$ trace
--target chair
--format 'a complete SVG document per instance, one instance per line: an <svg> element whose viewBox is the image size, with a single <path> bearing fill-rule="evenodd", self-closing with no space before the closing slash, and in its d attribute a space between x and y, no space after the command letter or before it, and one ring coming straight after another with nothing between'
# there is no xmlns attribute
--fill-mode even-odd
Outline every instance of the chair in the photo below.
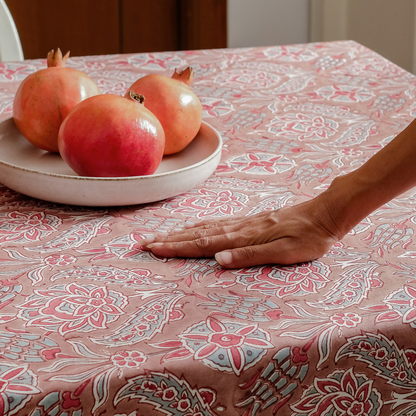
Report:
<svg viewBox="0 0 416 416"><path fill-rule="evenodd" d="M0 61L20 61L24 59L23 51L22 48L18 32L15 25L14 20L4 0L0 0Z"/></svg>

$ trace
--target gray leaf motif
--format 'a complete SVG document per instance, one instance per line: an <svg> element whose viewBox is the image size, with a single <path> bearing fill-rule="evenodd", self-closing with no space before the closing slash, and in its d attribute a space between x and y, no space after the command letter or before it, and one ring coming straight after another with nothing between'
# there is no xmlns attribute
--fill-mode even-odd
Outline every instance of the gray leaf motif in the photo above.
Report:
<svg viewBox="0 0 416 416"><path fill-rule="evenodd" d="M190 387L186 380L177 378L176 376L170 373L163 373L153 372L147 375L143 375L130 379L126 385L116 394L114 401L117 404L124 399L137 399L142 403L151 404L165 415L170 416L187 413L185 414L197 414L203 416L215 416L216 414L210 409L210 405L215 400L214 392L207 389L202 389L198 390ZM206 397L213 397L211 403L207 403Z"/></svg>
<svg viewBox="0 0 416 416"><path fill-rule="evenodd" d="M304 90L308 85L315 77L307 74L303 74L300 76L294 77L283 83L279 87L269 90L271 89L263 91L274 95L277 94L290 94Z"/></svg>
<svg viewBox="0 0 416 416"><path fill-rule="evenodd" d="M36 363L43 362L54 357L60 350L55 342L51 338L44 336L33 334L24 333L20 334L16 334L7 332L0 332L0 357L1 359L32 363Z"/></svg>
<svg viewBox="0 0 416 416"><path fill-rule="evenodd" d="M260 414L269 407L273 405L273 415L278 414L278 410L287 402L305 378L309 369L309 361L306 353L311 344L307 344L304 348L294 347L286 347L278 351L262 372L257 374L243 386L239 386L243 389L252 388L243 400L236 405L238 407L249 407L245 414L253 416Z"/></svg>
<svg viewBox="0 0 416 416"><path fill-rule="evenodd" d="M372 285L378 275L376 269L381 266L377 262L371 261L360 263L357 262L350 268L344 271L340 276L340 277L334 284L330 291L321 298L316 301L308 302L308 305L317 308L321 308L325 310L332 310L353 305L357 305L367 298L369 292L372 288Z"/></svg>
<svg viewBox="0 0 416 416"><path fill-rule="evenodd" d="M71 267L73 268L63 270L50 277L51 281L55 281L59 279L89 279L93 281L100 281L106 284L114 284L118 286L129 287L139 290L150 291L173 288L177 288L177 283L162 279L164 277L153 274L149 269L136 269L132 270L119 268L114 266L88 266L86 267Z"/></svg>
<svg viewBox="0 0 416 416"><path fill-rule="evenodd" d="M176 304L186 295L181 292L171 292L173 293L163 294L157 296L140 306L123 325L111 332L101 338L90 338L92 342L100 345L104 345L109 347L136 344L142 341L152 339L157 333L161 333L164 327L169 321L170 315Z"/></svg>
<svg viewBox="0 0 416 416"><path fill-rule="evenodd" d="M93 238L97 236L100 230L106 222L107 222L113 217L109 216L105 216L94 220L89 220L83 221L71 227L60 235L60 236L42 245L33 247L25 247L26 250L47 253L51 252L62 251L79 247L84 244L89 243Z"/></svg>
<svg viewBox="0 0 416 416"><path fill-rule="evenodd" d="M379 334L365 333L365 334L350 338L344 346L340 348L336 356L336 362L343 358L350 358L354 357L359 361L365 363L381 377L387 380L388 384L402 388L415 390L416 386L416 375L414 366L416 359L416 351L400 349L397 344L393 339L388 339L384 334Z"/></svg>
<svg viewBox="0 0 416 416"><path fill-rule="evenodd" d="M357 123L344 132L340 137L331 144L331 146L336 147L340 147L344 148L354 146L360 144L366 140L369 136L372 129L375 123L374 121L366 121Z"/></svg>

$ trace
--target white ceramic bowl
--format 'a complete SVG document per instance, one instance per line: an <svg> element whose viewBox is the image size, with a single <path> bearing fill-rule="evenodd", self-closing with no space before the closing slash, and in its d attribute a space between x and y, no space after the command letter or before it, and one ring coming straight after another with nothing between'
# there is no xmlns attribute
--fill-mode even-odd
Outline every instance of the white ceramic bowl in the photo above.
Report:
<svg viewBox="0 0 416 416"><path fill-rule="evenodd" d="M13 117L0 122L0 182L12 189L26 195L48 201L65 204L88 206L119 206L140 204L158 201L178 195L205 181L215 170L221 158L222 140L218 132L204 121L196 138L182 151L176 154L164 157L157 171L152 175L144 176L109 178L78 176L62 159L59 155L47 152L37 148L28 142L21 134L15 125Z"/></svg>

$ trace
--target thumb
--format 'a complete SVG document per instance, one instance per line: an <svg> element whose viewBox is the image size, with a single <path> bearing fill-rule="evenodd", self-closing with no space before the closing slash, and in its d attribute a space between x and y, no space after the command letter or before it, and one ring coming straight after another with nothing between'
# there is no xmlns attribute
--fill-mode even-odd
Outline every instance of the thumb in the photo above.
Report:
<svg viewBox="0 0 416 416"><path fill-rule="evenodd" d="M224 250L215 254L216 261L224 268L242 268L260 265L273 264L288 265L313 260L318 257L312 250L296 246L290 239L283 238L264 244Z"/></svg>
<svg viewBox="0 0 416 416"><path fill-rule="evenodd" d="M265 245L250 246L234 249L230 249L216 253L215 256L216 261L224 268L240 268L253 266L272 263L276 263L276 260L270 251L266 248L267 244Z"/></svg>

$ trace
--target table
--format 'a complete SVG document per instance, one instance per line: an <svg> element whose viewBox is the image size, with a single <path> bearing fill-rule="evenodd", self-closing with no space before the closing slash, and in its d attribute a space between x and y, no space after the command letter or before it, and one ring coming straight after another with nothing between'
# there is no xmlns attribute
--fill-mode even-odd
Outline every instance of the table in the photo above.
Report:
<svg viewBox="0 0 416 416"><path fill-rule="evenodd" d="M3 186L0 191L0 415L59 416L111 415L124 416L159 415L194 415L399 416L416 414L416 249L413 243L416 226L416 190L409 191L372 213L322 258L312 262L285 267L270 265L225 271L212 259L161 259L142 249L137 241L157 231L173 231L187 221L257 213L310 199L328 187L332 179L361 165L405 127L416 116L416 77L354 41L282 46L69 58L68 65L88 73L105 93L123 94L131 83L146 73L172 74L175 68L194 67L195 74L192 86L202 101L205 120L219 131L224 140L222 159L216 171L205 183L181 195L160 202L138 206L99 208L64 206L23 196ZM11 116L13 96L21 80L46 64L44 60L0 63L0 119Z"/></svg>

